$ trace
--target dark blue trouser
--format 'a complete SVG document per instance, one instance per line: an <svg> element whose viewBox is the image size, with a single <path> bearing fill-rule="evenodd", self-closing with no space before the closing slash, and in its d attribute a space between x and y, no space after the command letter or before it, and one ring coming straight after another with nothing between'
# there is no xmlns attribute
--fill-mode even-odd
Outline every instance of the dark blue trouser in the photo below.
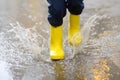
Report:
<svg viewBox="0 0 120 80"><path fill-rule="evenodd" d="M48 9L49 15L48 16L48 20L51 25L56 27L62 25L63 21L63 18L66 14L66 7L68 9L71 14L77 15L81 14L82 10L83 10L84 6L83 0L47 0L49 4Z"/></svg>

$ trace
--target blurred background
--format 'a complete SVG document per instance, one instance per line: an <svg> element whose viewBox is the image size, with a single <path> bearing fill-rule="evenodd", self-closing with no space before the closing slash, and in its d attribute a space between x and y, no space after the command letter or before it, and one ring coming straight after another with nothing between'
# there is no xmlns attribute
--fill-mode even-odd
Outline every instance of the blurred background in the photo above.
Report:
<svg viewBox="0 0 120 80"><path fill-rule="evenodd" d="M97 0L84 0L85 5L85 9L84 9L82 14L81 15L81 23L83 39L83 43L77 47L72 47L68 45L67 36L67 28L69 20L69 12L67 12L67 14L64 20L63 26L64 40L65 60L59 61L51 61L49 58L49 25L47 20L48 12L47 6L48 6L47 0L0 0L0 76L1 80L119 80L120 78L120 48L119 50L120 44L120 1L118 0L103 0L105 1Z"/></svg>

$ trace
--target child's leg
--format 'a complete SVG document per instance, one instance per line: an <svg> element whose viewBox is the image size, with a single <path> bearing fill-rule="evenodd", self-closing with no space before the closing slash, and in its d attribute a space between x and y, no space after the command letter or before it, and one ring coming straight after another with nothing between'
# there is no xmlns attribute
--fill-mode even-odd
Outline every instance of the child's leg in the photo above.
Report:
<svg viewBox="0 0 120 80"><path fill-rule="evenodd" d="M51 25L56 27L62 25L63 21L63 18L66 14L66 4L65 0L47 0L50 5L48 7L49 17L48 15L48 20Z"/></svg>
<svg viewBox="0 0 120 80"><path fill-rule="evenodd" d="M63 47L62 43L63 45L62 40L62 28L63 18L66 14L66 7L65 0L48 0L48 1L50 4L48 8L49 9L49 13L48 20L51 26L50 29L50 58L53 60L60 59L64 59L64 52Z"/></svg>
<svg viewBox="0 0 120 80"><path fill-rule="evenodd" d="M79 45L80 44L82 40L82 36L80 30L80 15L84 7L83 0L68 0L68 9L70 12L70 25L68 29L68 39L70 44L73 45Z"/></svg>
<svg viewBox="0 0 120 80"><path fill-rule="evenodd" d="M68 4L67 7L68 5L68 10L69 10L71 14L78 15L80 15L84 7L84 5L83 0L68 0Z"/></svg>

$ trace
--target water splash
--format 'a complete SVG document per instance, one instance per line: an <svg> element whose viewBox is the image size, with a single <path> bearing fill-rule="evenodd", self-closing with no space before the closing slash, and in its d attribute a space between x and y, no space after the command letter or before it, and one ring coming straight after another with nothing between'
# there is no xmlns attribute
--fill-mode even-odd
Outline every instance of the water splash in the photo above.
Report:
<svg viewBox="0 0 120 80"><path fill-rule="evenodd" d="M5 18L5 19L7 23L3 23L2 21L2 23L4 27L5 28L1 31L0 36L0 51L1 55L0 59L6 59L4 58L8 57L7 60L8 62L12 62L18 64L24 62L26 62L27 65L30 61L32 64L33 60L33 59L42 60L46 59L46 56L48 56L48 47L44 47L49 45L47 43L46 45L47 39L37 31L36 27L30 28L24 28L24 26L18 22L13 19L12 19L8 17ZM42 54L43 52L47 53L43 55ZM5 26L9 26L11 28L9 28ZM4 21L4 18L3 19Z"/></svg>
<svg viewBox="0 0 120 80"><path fill-rule="evenodd" d="M88 40L90 36L91 28L94 24L95 26L96 19L100 18L102 16L94 15L91 17L90 17L84 25L82 29L81 28L81 33L83 38L82 43L79 45L81 46L73 47L73 53L70 58L71 59L73 59L76 54L79 50L80 53L84 47L87 43ZM78 34L79 34L79 33L78 32ZM77 51L77 52L76 53L76 51Z"/></svg>

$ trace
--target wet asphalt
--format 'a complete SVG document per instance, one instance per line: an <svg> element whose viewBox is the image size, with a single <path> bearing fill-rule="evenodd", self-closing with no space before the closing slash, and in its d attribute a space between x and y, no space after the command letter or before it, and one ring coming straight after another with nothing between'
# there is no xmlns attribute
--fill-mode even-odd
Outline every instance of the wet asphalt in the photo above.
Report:
<svg viewBox="0 0 120 80"><path fill-rule="evenodd" d="M37 1L29 0L0 0L0 80L120 80L120 48L119 50L120 44L120 8L119 10L120 4L119 6L120 2L119 0L108 0L104 1L98 0L84 0L85 5L85 9L81 15L81 25L83 37L83 43L77 47L73 47L68 44L67 37L67 27L69 20L68 21L69 13L68 11L67 14L65 18L64 17L63 30L63 36L63 40L65 55L65 60L57 61L51 61L49 57L49 25L47 19L48 12L47 8L48 4L46 0L35 0Z"/></svg>

